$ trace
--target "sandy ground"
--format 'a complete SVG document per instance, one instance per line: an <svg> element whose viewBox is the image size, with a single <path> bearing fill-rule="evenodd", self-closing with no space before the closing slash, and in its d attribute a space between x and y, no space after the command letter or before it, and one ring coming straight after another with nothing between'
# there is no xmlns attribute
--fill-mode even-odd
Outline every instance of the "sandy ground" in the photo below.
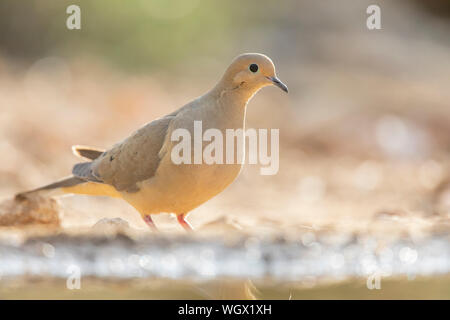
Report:
<svg viewBox="0 0 450 320"><path fill-rule="evenodd" d="M213 223L220 223L249 232L286 231L305 228L309 229L372 230L386 231L387 229L430 230L448 227L450 198L447 188L449 164L447 150L450 136L447 132L450 115L436 95L449 95L434 84L422 88L415 82L405 91L416 89L416 101L421 99L426 108L405 106L395 92L374 95L380 102L371 100L371 108L317 109L312 110L311 103L298 96L295 92L290 96L282 95L274 88L264 90L250 102L248 113L248 126L259 128L280 128L280 170L275 176L260 176L258 165L246 165L240 177L224 192L192 212L188 219L198 228ZM26 71L17 72L4 60L1 64L5 72L0 77L1 112L0 117L1 142L0 197L9 198L16 192L42 185L69 174L73 164L79 160L71 154L71 145L78 144L107 147L125 137L142 124L175 109L208 88L192 88L184 79L180 80L176 90L168 91L169 83L157 83L153 78L122 76L98 67L66 63L50 58L36 63ZM90 227L100 219L120 217L136 228L146 229L139 215L123 201L98 197L76 196L61 199L63 213L61 220L63 227ZM164 232L181 231L171 215L159 215L154 219ZM319 99L318 93L311 92L309 100ZM384 80L370 76L366 81L380 82ZM363 99L360 91L353 100ZM330 74L327 81L334 81ZM389 102L380 103L389 98Z"/></svg>
<svg viewBox="0 0 450 320"><path fill-rule="evenodd" d="M348 77L336 87L337 76L342 70L321 70L326 76L320 86L326 97L316 88L300 96L298 91L306 89L297 85L299 81L291 80L292 95L282 95L276 88L265 89L250 102L248 113L248 126L258 128L280 128L280 170L274 177L259 175L259 165L247 165L238 179L223 193L191 212L189 219L195 227L218 226L254 233L276 232L287 233L302 230L334 230L367 232L406 233L448 230L450 195L447 185L449 170L448 152L450 115L445 107L450 98L444 88L448 82L426 82L423 78L390 80L378 74L362 75L357 71L346 70ZM75 61L69 63L55 58L46 58L25 69L1 59L0 92L1 105L0 122L0 149L2 156L0 170L0 198L7 199L17 192L42 185L69 174L73 164L79 160L71 154L71 145L78 144L107 147L123 138L141 125L177 108L210 87L200 81L198 87L192 87L192 82L182 78L170 85L167 79L158 82L152 77L136 77L115 73L97 64ZM123 201L99 197L77 196L61 198L61 223L64 228L90 227L103 218L123 218L134 228L147 230L138 213ZM182 232L172 215L162 214L154 217L163 232ZM337 104L352 103L352 107L332 108L325 103L339 95L343 100ZM386 89L369 94L369 82ZM313 73L306 70L303 79L310 75L311 83L315 82ZM352 101L344 100L353 95ZM415 105L408 104L414 99Z"/></svg>
<svg viewBox="0 0 450 320"><path fill-rule="evenodd" d="M422 278L407 282L403 279L395 279L383 282L381 290L367 290L363 280L356 283L351 281L315 286L306 286L302 284L283 284L267 282L254 284L248 281L233 281L227 280L217 283L204 283L202 287L185 281L157 281L153 280L147 281L139 280L131 281L111 281L106 283L95 279L85 279L86 288L82 290L65 290L63 281L48 279L25 279L21 282L9 283L9 286L0 288L0 298L5 299L153 299L175 299L179 300L188 299L236 299L240 300L257 298L258 299L306 300L311 299L354 299L358 300L373 299L447 299L450 295L448 281L448 277L438 279Z"/></svg>
<svg viewBox="0 0 450 320"><path fill-rule="evenodd" d="M247 126L253 128L280 128L280 167L277 175L261 177L258 165L246 165L240 177L223 193L191 212L189 219L198 230L212 228L259 234L330 230L397 235L448 231L450 215L450 108L450 54L448 38L448 23L409 3L382 3L386 11L381 32L368 31L358 13L362 5L348 2L346 6L309 5L324 21L311 17L306 7L279 25L284 37L277 37L272 57L276 64L279 77L291 88L288 96L274 88L265 88L251 100L247 114ZM77 144L106 148L121 140L143 124L173 111L211 88L228 62L210 59L187 61L168 71L151 71L131 74L121 73L103 59L79 55L72 59L48 56L24 64L0 54L0 199L9 199L17 192L37 187L68 175L78 159L71 154L71 146ZM122 218L134 228L149 232L139 215L123 201L98 197L76 196L61 199L60 219L63 228L91 227L102 218ZM161 214L154 218L163 233L183 232L171 215ZM242 38L250 36L249 31L242 31ZM286 13L275 11L274 15L283 17Z"/></svg>
<svg viewBox="0 0 450 320"><path fill-rule="evenodd" d="M223 57L210 57L208 52L194 60L178 64L169 71L145 71L133 74L120 72L105 59L74 54L72 59L45 55L26 63L0 54L0 244L17 244L28 237L86 233L103 235L116 225L129 231L135 236L153 236L137 212L124 201L102 197L70 196L54 200L14 203L12 198L15 193L43 185L70 174L72 166L80 160L71 154L71 146L77 144L106 148L119 141L147 122L171 112L210 89L227 63L224 58L250 49L268 53L274 59L280 78L289 86L290 92L287 96L275 88L265 88L248 104L247 127L280 129L280 166L277 175L261 176L258 165L246 165L238 179L222 193L191 212L188 218L198 232L194 235L208 239L211 235L226 238L234 236L281 237L303 241L328 233L372 236L384 242L401 239L420 240L430 235L450 235L450 62L447 20L433 16L405 2L383 2L383 28L379 33L366 30L363 19L366 4L347 1L345 5L310 4L288 15L281 10L272 10L278 28L272 36L263 32L259 35L261 42L247 46L247 40L256 38L253 30L240 30L230 47L239 52L223 52ZM67 291L61 279L1 279L0 298L60 297L65 298L252 298L449 298L448 274L431 278L393 279L383 282L384 290L367 291L365 278L323 286L313 283L280 283L219 280L211 283L195 284L154 279L119 282L85 279L86 289L80 292ZM161 214L153 218L165 237L186 234L171 214Z"/></svg>
<svg viewBox="0 0 450 320"><path fill-rule="evenodd" d="M316 48L333 54L319 59L289 60L279 65L279 77L289 85L290 95L285 95L276 88L263 89L249 104L247 122L249 128L280 128L280 169L275 176L261 176L258 165L246 165L238 179L225 191L190 213L188 218L200 235L226 237L248 235L263 237L276 235L291 239L330 232L341 234L354 233L388 241L394 239L420 239L428 235L450 234L450 124L449 100L450 52L445 44L423 40L414 42L414 51L410 47L411 41L399 41L395 34L376 35L377 46L370 46L374 39L352 34L340 38L339 47L345 50L334 52L337 43L325 35L317 38ZM17 192L37 187L68 175L78 159L71 154L71 146L77 144L107 148L147 122L173 111L210 88L217 78L211 74L184 76L155 73L140 76L121 73L97 60L64 60L49 56L26 66L0 56L0 224L15 224L0 227L0 241L8 241L38 235L78 232L103 232L97 222L128 224L136 235L150 235L150 231L133 208L121 200L99 197L77 196L60 198L57 202L46 200L37 204L13 204L11 198ZM258 282L258 291L250 293L258 297L293 298L358 297L377 298L376 294L365 289L365 279L324 288L314 286L305 291L305 284L281 286ZM440 278L398 283L393 279L386 283L388 290L382 290L381 298L401 298L401 292L423 292L423 297L448 297L448 280ZM124 297L152 298L159 287L137 288L127 291L112 283L96 284L82 294L101 298ZM51 281L35 282L25 278L24 283L7 285L0 294L5 297L31 297L47 287L49 297L59 294L60 286ZM170 213L153 217L163 235L179 235L185 232ZM195 288L178 282L177 290L164 292L169 297L207 298ZM244 282L229 286L230 297L246 297L254 284ZM216 298L221 296L221 285L200 286ZM71 292L63 289L65 297L76 298ZM45 225L40 227L26 225L37 221Z"/></svg>

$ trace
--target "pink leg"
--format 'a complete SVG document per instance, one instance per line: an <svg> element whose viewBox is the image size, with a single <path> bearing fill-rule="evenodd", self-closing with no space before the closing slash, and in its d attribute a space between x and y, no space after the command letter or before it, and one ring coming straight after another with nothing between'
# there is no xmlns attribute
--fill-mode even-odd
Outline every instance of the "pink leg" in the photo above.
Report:
<svg viewBox="0 0 450 320"><path fill-rule="evenodd" d="M177 215L177 219L180 224L184 229L188 231L191 231L195 230L193 228L188 221L185 220L185 218L186 214L179 214L181 215Z"/></svg>
<svg viewBox="0 0 450 320"><path fill-rule="evenodd" d="M143 218L146 223L152 230L157 231L158 231L158 229L154 223L151 217L151 215L145 215L147 216L143 216L145 217Z"/></svg>

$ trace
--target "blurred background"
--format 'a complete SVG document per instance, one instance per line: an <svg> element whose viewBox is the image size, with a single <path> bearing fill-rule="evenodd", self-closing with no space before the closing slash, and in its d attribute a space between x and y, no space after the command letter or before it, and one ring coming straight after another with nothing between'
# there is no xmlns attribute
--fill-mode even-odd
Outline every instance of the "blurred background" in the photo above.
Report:
<svg viewBox="0 0 450 320"><path fill-rule="evenodd" d="M229 230L252 235L281 234L285 236L328 231L370 234L380 237L418 237L429 234L448 233L450 224L450 2L444 0L352 1L270 1L142 0L127 2L117 0L73 1L30 0L25 2L2 0L0 5L0 197L5 200L17 192L51 182L70 173L72 165L78 161L71 153L71 145L80 144L105 148L122 139L143 124L173 111L211 88L234 57L242 52L259 52L269 55L276 65L279 78L290 87L288 96L274 88L263 89L248 105L248 127L280 129L280 170L276 176L260 176L258 165L247 165L238 180L220 195L192 212L189 219L198 230ZM145 225L133 208L119 200L79 196L62 199L63 214L61 222L64 228L90 227L103 218L123 218L133 228L147 232ZM81 7L81 30L68 30L66 7L75 3ZM366 9L372 3L381 7L381 30L368 30ZM163 232L182 233L173 216L161 214L154 219ZM450 296L448 289L436 297Z"/></svg>

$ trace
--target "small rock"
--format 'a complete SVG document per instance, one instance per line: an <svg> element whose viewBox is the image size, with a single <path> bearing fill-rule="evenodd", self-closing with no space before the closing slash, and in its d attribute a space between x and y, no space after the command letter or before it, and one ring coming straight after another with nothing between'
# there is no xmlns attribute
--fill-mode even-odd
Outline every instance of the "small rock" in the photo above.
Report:
<svg viewBox="0 0 450 320"><path fill-rule="evenodd" d="M60 226L60 219L59 214L61 211L61 207L56 199L46 198L39 196L27 196L26 198L14 199L8 199L0 203L0 226L14 226L21 225L40 224L56 226Z"/></svg>
<svg viewBox="0 0 450 320"><path fill-rule="evenodd" d="M95 223L92 228L96 231L100 231L104 233L111 234L116 234L116 233L125 231L130 228L129 223L126 221L120 218L104 218Z"/></svg>

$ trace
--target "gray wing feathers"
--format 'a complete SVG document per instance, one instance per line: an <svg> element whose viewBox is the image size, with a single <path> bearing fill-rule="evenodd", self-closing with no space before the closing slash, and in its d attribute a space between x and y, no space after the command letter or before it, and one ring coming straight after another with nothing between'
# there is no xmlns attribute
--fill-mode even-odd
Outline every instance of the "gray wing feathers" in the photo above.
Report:
<svg viewBox="0 0 450 320"><path fill-rule="evenodd" d="M155 173L158 167L160 160L159 153L164 143L170 121L175 117L170 115L153 121L149 123L131 135L131 136L102 154L100 157L91 162L76 164L73 170L73 174L78 177L90 181L106 183L112 185L119 191L135 192L139 190L136 184L141 181L151 178Z"/></svg>
<svg viewBox="0 0 450 320"><path fill-rule="evenodd" d="M94 160L101 156L104 151L105 150L102 150L90 147L82 146L77 146L72 146L72 150L75 155L79 157L91 160Z"/></svg>
<svg viewBox="0 0 450 320"><path fill-rule="evenodd" d="M83 162L85 163L80 163L76 164L73 168L72 173L75 177L77 177L86 181L97 182L104 182L99 179L93 174L93 170L92 168L93 162Z"/></svg>

